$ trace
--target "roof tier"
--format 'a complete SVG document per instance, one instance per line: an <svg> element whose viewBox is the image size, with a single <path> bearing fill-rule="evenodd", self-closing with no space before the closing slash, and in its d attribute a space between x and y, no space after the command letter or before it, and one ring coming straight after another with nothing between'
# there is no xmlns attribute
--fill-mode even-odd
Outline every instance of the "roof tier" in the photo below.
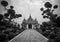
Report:
<svg viewBox="0 0 60 42"><path fill-rule="evenodd" d="M38 24L38 23L37 19L34 20L31 16L31 14L27 20L26 21L25 17L22 23L31 24Z"/></svg>

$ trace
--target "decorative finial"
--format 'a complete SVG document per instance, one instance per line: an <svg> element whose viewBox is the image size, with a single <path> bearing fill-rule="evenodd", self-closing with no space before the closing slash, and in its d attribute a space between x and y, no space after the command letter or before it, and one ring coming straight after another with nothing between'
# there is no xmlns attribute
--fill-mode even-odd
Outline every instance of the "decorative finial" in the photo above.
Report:
<svg viewBox="0 0 60 42"><path fill-rule="evenodd" d="M37 21L37 18L35 18L35 21Z"/></svg>
<svg viewBox="0 0 60 42"><path fill-rule="evenodd" d="M31 15L30 13L30 17L31 19Z"/></svg>

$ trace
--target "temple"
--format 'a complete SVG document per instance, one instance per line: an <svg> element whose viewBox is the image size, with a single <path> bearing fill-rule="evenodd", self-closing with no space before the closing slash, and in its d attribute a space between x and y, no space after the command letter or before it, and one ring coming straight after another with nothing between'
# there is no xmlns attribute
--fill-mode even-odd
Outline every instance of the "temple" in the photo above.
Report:
<svg viewBox="0 0 60 42"><path fill-rule="evenodd" d="M39 28L39 25L37 19L34 20L31 16L31 14L27 20L26 21L25 17L22 23L22 26L27 29L34 29Z"/></svg>

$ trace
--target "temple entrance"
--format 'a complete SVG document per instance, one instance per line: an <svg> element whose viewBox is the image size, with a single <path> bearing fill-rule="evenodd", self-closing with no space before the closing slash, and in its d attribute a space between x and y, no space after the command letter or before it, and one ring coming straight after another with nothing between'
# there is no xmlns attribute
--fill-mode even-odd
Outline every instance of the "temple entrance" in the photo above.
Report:
<svg viewBox="0 0 60 42"><path fill-rule="evenodd" d="M32 29L32 24L29 24L28 27L30 29Z"/></svg>
<svg viewBox="0 0 60 42"><path fill-rule="evenodd" d="M25 17L22 23L22 26L27 29L36 29L35 25L39 25L39 24L37 20L38 19L33 19L31 16L30 14L30 16L26 21ZM25 25L25 26L24 27L24 25Z"/></svg>

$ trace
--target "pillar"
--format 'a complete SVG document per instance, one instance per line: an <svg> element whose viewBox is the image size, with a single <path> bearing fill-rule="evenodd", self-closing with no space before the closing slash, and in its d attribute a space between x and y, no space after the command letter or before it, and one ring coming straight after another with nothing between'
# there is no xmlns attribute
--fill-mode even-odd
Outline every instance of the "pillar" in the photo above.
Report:
<svg viewBox="0 0 60 42"><path fill-rule="evenodd" d="M33 26L32 24L32 28L33 30Z"/></svg>
<svg viewBox="0 0 60 42"><path fill-rule="evenodd" d="M27 25L27 30L28 28L28 23Z"/></svg>

